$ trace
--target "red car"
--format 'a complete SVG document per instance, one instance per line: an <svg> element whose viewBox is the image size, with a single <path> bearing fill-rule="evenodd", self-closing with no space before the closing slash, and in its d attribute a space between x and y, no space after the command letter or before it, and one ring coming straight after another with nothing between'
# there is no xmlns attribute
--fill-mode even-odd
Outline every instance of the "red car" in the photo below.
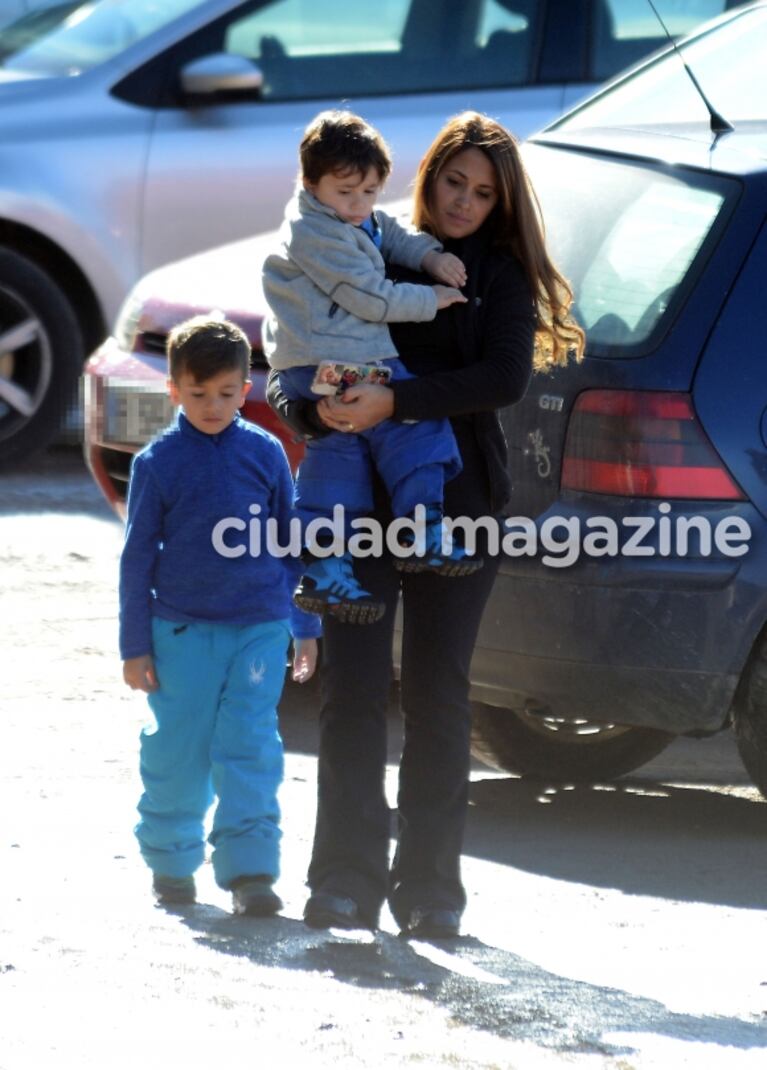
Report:
<svg viewBox="0 0 767 1070"><path fill-rule="evenodd" d="M255 310L264 308L260 282L260 265L265 243L273 239L261 237L229 245L152 272L133 290L120 315L115 331L91 357L85 368L85 456L91 472L110 504L123 516L131 458L154 434L171 421L173 410L166 392L167 367L164 348L168 331L178 322L198 313L220 312L239 325L248 335L253 350L252 385L242 415L279 436L294 470L304 450L264 401L267 367L261 352L261 315Z"/></svg>

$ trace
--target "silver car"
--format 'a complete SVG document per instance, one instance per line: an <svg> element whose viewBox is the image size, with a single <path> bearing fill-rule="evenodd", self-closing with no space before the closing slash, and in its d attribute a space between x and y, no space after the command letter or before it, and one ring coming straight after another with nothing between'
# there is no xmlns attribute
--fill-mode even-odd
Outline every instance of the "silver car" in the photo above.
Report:
<svg viewBox="0 0 767 1070"><path fill-rule="evenodd" d="M380 128L394 149L395 169L387 191L392 198L404 194L420 156L448 115L470 107L495 115L523 137L538 129L602 80L663 42L665 34L645 0L547 0L388 0L351 6L346 0L101 0L87 3L60 3L20 39L0 30L0 461L16 458L43 444L56 430L71 399L84 356L101 341L133 283L149 270L183 256L275 226L292 187L300 131L319 109L346 103ZM669 31L677 34L732 5L732 0L672 0Z"/></svg>

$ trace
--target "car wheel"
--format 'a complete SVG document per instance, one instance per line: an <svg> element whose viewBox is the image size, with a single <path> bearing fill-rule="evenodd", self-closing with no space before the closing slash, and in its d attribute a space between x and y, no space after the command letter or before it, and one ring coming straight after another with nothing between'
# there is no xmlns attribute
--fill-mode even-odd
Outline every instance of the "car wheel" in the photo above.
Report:
<svg viewBox="0 0 767 1070"><path fill-rule="evenodd" d="M24 458L47 444L60 427L64 414L76 397L76 385L84 359L84 348L80 328L72 307L58 286L42 269L22 255L7 249L0 249L0 461L6 463Z"/></svg>
<svg viewBox="0 0 767 1070"><path fill-rule="evenodd" d="M738 749L744 765L751 778L762 794L767 798L767 636L765 636L754 652L737 690L734 703L734 725Z"/></svg>
<svg viewBox="0 0 767 1070"><path fill-rule="evenodd" d="M535 777L571 780L575 782L612 779L637 768L661 752L674 739L673 735L658 730L592 722L582 719L570 720L473 703L472 752L485 763L505 771Z"/></svg>

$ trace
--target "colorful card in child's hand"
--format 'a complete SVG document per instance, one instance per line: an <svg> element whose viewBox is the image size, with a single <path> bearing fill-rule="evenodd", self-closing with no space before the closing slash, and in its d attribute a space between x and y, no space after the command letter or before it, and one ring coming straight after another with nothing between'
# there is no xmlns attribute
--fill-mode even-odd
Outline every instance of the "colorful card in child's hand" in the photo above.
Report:
<svg viewBox="0 0 767 1070"><path fill-rule="evenodd" d="M312 392L319 395L333 395L342 393L347 387L368 383L379 385L385 385L391 379L391 369L384 365L378 364L365 364L346 362L323 361L318 365L316 373L311 385Z"/></svg>

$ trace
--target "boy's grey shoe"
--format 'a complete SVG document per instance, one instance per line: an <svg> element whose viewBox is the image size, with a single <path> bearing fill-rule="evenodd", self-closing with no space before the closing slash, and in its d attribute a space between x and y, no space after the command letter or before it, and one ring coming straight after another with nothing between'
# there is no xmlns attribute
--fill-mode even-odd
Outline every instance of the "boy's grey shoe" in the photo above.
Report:
<svg viewBox="0 0 767 1070"><path fill-rule="evenodd" d="M190 876L178 878L155 874L153 878L153 892L160 904L171 904L176 905L196 903L196 887L194 878Z"/></svg>
<svg viewBox="0 0 767 1070"><path fill-rule="evenodd" d="M264 875L241 877L232 882L233 913L237 915L244 915L254 917L266 917L276 915L283 907L283 903L279 896L273 891L271 877Z"/></svg>

